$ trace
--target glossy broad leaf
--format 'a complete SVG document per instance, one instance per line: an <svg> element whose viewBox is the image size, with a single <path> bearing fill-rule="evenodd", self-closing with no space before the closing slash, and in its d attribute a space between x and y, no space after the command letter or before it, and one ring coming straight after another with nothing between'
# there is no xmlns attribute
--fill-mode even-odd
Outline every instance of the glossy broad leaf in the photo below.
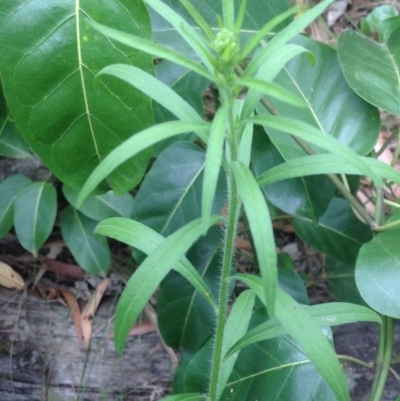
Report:
<svg viewBox="0 0 400 401"><path fill-rule="evenodd" d="M135 133L153 124L151 101L140 92L112 78L106 79L95 89L94 78L98 71L112 63L132 64L151 72L153 63L150 57L113 42L93 29L88 23L90 19L148 38L151 32L147 10L142 2L119 1L111 0L99 6L94 0L82 3L65 0L43 1L1 0L0 5L0 69L8 104L22 134L27 142L57 177L74 188L80 188L91 172L110 151ZM108 183L118 192L124 192L134 187L142 178L151 153L149 149L108 175Z"/></svg>
<svg viewBox="0 0 400 401"><path fill-rule="evenodd" d="M205 152L194 144L186 142L174 144L161 153L144 180L136 197L132 215L132 218L152 228L161 234L167 236L189 222L201 216L201 190L203 182L203 172L205 160ZM217 191L212 212L219 215L225 202L226 196L226 186L222 173L217 186Z"/></svg>
<svg viewBox="0 0 400 401"><path fill-rule="evenodd" d="M86 217L71 206L68 206L62 211L60 223L62 236L69 249L76 261L83 269L92 274L98 276L106 274L110 266L111 260L111 254L105 237L95 237L93 233L96 226L97 222Z"/></svg>
<svg viewBox="0 0 400 401"><path fill-rule="evenodd" d="M159 328L163 338L167 345L177 349L182 348L191 352L196 352L212 334L216 316L203 294L190 285L181 275L171 271L161 283L157 296L157 313ZM202 238L189 250L187 257L207 284L210 292L214 299L218 297L220 270L222 238L221 228L212 227L206 236Z"/></svg>
<svg viewBox="0 0 400 401"><path fill-rule="evenodd" d="M354 266L360 249L362 245L370 240L372 236L370 228L358 220L355 216L347 200L337 198L333 198L325 214L319 220L317 225L311 221L301 218L294 219L293 225L296 233L302 240L321 252L325 253L350 266Z"/></svg>
<svg viewBox="0 0 400 401"><path fill-rule="evenodd" d="M262 187L263 192L269 201L275 206L286 213L305 217L315 221L324 213L329 204L334 192L334 187L327 177L323 176L302 177L274 183ZM254 130L252 153L252 168L256 178L264 173L267 174L270 169L285 162L285 160L279 150L274 146L262 127L255 125Z"/></svg>
<svg viewBox="0 0 400 401"><path fill-rule="evenodd" d="M351 30L348 31L339 37L338 48L340 63L344 74L349 84L355 92L370 103L390 113L400 116L400 50L398 44L400 40L400 29L397 29L391 36L387 43L380 44L365 36Z"/></svg>
<svg viewBox="0 0 400 401"><path fill-rule="evenodd" d="M17 196L21 189L27 185L31 183L31 181L28 177L21 175L13 175L3 180L0 184L0 194L1 192L0 201L0 239L7 235L14 223L14 203Z"/></svg>
<svg viewBox="0 0 400 401"><path fill-rule="evenodd" d="M52 185L42 182L34 182L23 187L19 193L15 201L14 222L16 233L21 245L35 256L37 256L39 250L51 233L53 228L57 209L57 202L56 191Z"/></svg>
<svg viewBox="0 0 400 401"><path fill-rule="evenodd" d="M128 282L117 306L114 333L115 343L117 352L121 353L124 347L129 332L135 320L150 298L162 280L173 267L179 261L194 242L200 237L202 230L201 219L197 219L187 224L168 237L159 245L155 251L150 254L135 272ZM215 215L210 222L213 225L221 221L221 217Z"/></svg>
<svg viewBox="0 0 400 401"><path fill-rule="evenodd" d="M112 190L102 195L90 196L86 199L78 210L83 214L93 220L98 221L113 217L130 217L132 211L134 200L132 196L128 193L121 195L116 195ZM76 208L77 200L79 192L66 185L64 185L62 190L69 203Z"/></svg>
<svg viewBox="0 0 400 401"><path fill-rule="evenodd" d="M380 123L378 110L356 95L347 83L341 70L336 52L333 48L304 36L299 35L292 42L309 50L314 54L317 63L313 66L305 53L291 60L276 78L274 82L306 101L308 108L304 110L274 100L273 105L282 116L296 119L314 126L324 133L335 138L359 154L364 155L371 151L375 144L379 133ZM286 160L304 155L304 151L291 139L268 127L267 132ZM266 112L261 105L256 109L260 112Z"/></svg>
<svg viewBox="0 0 400 401"><path fill-rule="evenodd" d="M29 149L16 126L14 122L10 121L10 116L7 116L4 120L0 115L0 155L5 157L19 159L32 157L29 151Z"/></svg>
<svg viewBox="0 0 400 401"><path fill-rule="evenodd" d="M361 295L369 306L384 315L399 319L400 317L400 294L398 284L400 280L400 251L399 242L400 228L394 228L383 232L379 233L372 240L361 247L359 256L357 260L355 275L356 283ZM388 222L396 221L400 219L400 212L396 212Z"/></svg>

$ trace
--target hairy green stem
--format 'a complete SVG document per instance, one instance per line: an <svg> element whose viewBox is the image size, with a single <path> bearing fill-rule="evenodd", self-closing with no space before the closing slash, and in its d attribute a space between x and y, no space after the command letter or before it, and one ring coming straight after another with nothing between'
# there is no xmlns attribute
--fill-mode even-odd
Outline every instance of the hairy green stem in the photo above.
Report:
<svg viewBox="0 0 400 401"><path fill-rule="evenodd" d="M379 335L379 341L378 354L376 364L376 371L372 388L368 401L377 401L381 400L381 398L390 368L392 352L393 350L393 321L391 317L382 316L382 324L380 328Z"/></svg>

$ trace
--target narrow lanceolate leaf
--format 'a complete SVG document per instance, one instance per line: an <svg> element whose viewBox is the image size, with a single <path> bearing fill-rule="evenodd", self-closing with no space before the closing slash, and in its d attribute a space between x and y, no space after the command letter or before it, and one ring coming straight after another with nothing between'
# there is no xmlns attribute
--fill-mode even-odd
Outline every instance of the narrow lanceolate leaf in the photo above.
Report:
<svg viewBox="0 0 400 401"><path fill-rule="evenodd" d="M254 177L249 169L244 165L240 163L234 162L232 166L233 171L237 184L239 194L243 202L244 207L249 223L256 250L259 267L262 277L267 309L271 317L274 315L275 305L275 296L277 284L277 261L274 238L271 221L267 205L260 189Z"/></svg>
<svg viewBox="0 0 400 401"><path fill-rule="evenodd" d="M99 72L99 75L106 74L114 76L121 79L135 87L149 96L172 113L182 121L203 121L203 119L193 107L168 86L144 71L136 67L120 64L116 64L105 68ZM202 138L204 141L204 136Z"/></svg>
<svg viewBox="0 0 400 401"><path fill-rule="evenodd" d="M102 237L96 238L93 234L97 222L86 217L71 206L67 206L63 211L61 215L61 219L60 223L62 236L70 251L79 265L88 272L96 276L103 275L108 271L111 261L111 254L106 239Z"/></svg>
<svg viewBox="0 0 400 401"><path fill-rule="evenodd" d="M234 303L226 323L224 334L222 353L222 357L224 357L231 346L245 334L248 328L252 314L253 306L254 308L255 295L253 291L243 291ZM218 384L217 399L219 399L227 383L239 354L238 353L225 359L220 370L220 378Z"/></svg>
<svg viewBox="0 0 400 401"><path fill-rule="evenodd" d="M125 218L109 218L98 224L95 230L95 234L99 234L108 236L138 249L148 255L152 253L165 239L164 237L152 229L136 221ZM210 290L202 278L190 262L184 257L172 268L183 276L210 302L211 306L215 309L216 305Z"/></svg>
<svg viewBox="0 0 400 401"><path fill-rule="evenodd" d="M13 175L3 180L0 184L0 238L3 238L9 231L13 225L14 219L14 202L19 192L24 186L28 185L31 181L28 177L21 175Z"/></svg>
<svg viewBox="0 0 400 401"><path fill-rule="evenodd" d="M169 396L162 399L160 400L163 401L207 401L207 397L203 394L197 393L189 393L185 394L181 394Z"/></svg>
<svg viewBox="0 0 400 401"><path fill-rule="evenodd" d="M337 139L325 134L320 130L306 123L299 121L281 117L263 115L265 116L254 116L247 121L262 125L266 127L275 129L284 133L289 133L332 153L340 155L347 162L357 168L372 179L379 186L383 187L384 185L379 176L365 163L363 159L358 158L356 154L348 147L340 143Z"/></svg>
<svg viewBox="0 0 400 401"><path fill-rule="evenodd" d="M292 298L281 290L278 289L276 301L276 317L283 327L301 347L304 352L311 361L328 384L339 400L350 400L349 393L345 378L333 348L322 332L320 327L304 309Z"/></svg>
<svg viewBox="0 0 400 401"><path fill-rule="evenodd" d="M311 175L326 174L345 174L362 175L363 173L358 168L342 159L340 156L331 154L317 154L288 161L277 166L269 170L257 177L257 181L261 187L277 181L293 178ZM390 166L375 159L367 157L355 156L363 160L365 164L369 166L379 177L400 184L400 173Z"/></svg>
<svg viewBox="0 0 400 401"><path fill-rule="evenodd" d="M117 306L115 324L115 342L117 352L122 352L129 332L135 320L150 298L162 280L166 275L180 260L193 243L198 239L202 232L202 223L201 219L197 219L186 225L164 240L160 246L146 258L128 282ZM211 218L210 224L215 224L221 220L221 216Z"/></svg>
<svg viewBox="0 0 400 401"><path fill-rule="evenodd" d="M156 43L138 36L134 36L114 29L109 28L103 25L92 22L92 26L108 37L121 43L154 56L171 61L177 64L194 71L203 76L209 79L212 79L212 75L203 67L201 65L182 55Z"/></svg>
<svg viewBox="0 0 400 401"><path fill-rule="evenodd" d="M347 303L334 303L315 305L303 309L308 313L319 327L335 326L343 324L365 321L381 324L381 319L377 313L370 309L365 307ZM229 349L225 357L227 358L245 347L255 343L288 334L276 317L274 317L254 328L247 333Z"/></svg>
<svg viewBox="0 0 400 401"><path fill-rule="evenodd" d="M152 35L148 12L142 1L134 2L127 0L109 0L99 7L93 2L83 2L67 0L53 0L49 3L38 0L0 0L0 70L4 90L10 110L24 139L59 179L74 188L80 188L92 171L110 151L137 132L154 124L150 99L135 89L108 76L97 89L92 82L98 71L111 63L131 64L150 72L153 68L152 57L139 52L133 52L130 48L110 40L90 26L90 19L109 24L114 28L147 38ZM111 187L119 192L124 192L134 187L141 181L152 152L149 148L110 174L102 185L103 190Z"/></svg>
<svg viewBox="0 0 400 401"><path fill-rule="evenodd" d="M222 162L226 126L228 118L229 111L227 107L221 107L217 112L212 123L206 156L204 172L202 199L202 211L204 234L207 230L209 225L209 220L211 216L213 204Z"/></svg>
<svg viewBox="0 0 400 401"><path fill-rule="evenodd" d="M281 31L269 42L267 46L260 51L253 59L246 69L245 76L253 76L257 70L276 49L281 47L296 35L300 33L330 5L335 0L325 0L305 13Z"/></svg>
<svg viewBox="0 0 400 401"><path fill-rule="evenodd" d="M165 3L159 0L146 0L146 4L147 4L152 8L161 16L166 20L178 31L180 35L189 45L195 52L209 70L212 71L212 66L209 60L208 55L208 51L205 46L204 42L202 38L196 31L182 16L177 13Z"/></svg>
<svg viewBox="0 0 400 401"><path fill-rule="evenodd" d="M78 208L85 199L108 174L113 171L124 162L141 151L164 139L187 132L198 130L206 129L210 126L208 123L196 121L192 122L185 122L178 121L174 122L169 122L151 127L132 137L123 143L111 152L93 172L83 187L77 202Z"/></svg>
<svg viewBox="0 0 400 401"><path fill-rule="evenodd" d="M355 92L370 103L380 108L396 115L400 117L400 52L399 48L400 32L398 28L391 36L387 43L378 43L369 38L354 31L350 30L341 35L338 45L338 51L340 63L345 77L348 83Z"/></svg>
<svg viewBox="0 0 400 401"><path fill-rule="evenodd" d="M253 78L239 78L237 82L240 85L242 85L273 98L289 104L293 106L303 108L308 107L305 101L299 97L291 93L277 85L276 84L259 79Z"/></svg>
<svg viewBox="0 0 400 401"><path fill-rule="evenodd" d="M15 201L15 212L14 223L17 236L22 246L36 257L38 251L47 239L52 231L56 215L57 205L57 201L56 192L53 186L49 184L41 182L34 182L22 188Z"/></svg>

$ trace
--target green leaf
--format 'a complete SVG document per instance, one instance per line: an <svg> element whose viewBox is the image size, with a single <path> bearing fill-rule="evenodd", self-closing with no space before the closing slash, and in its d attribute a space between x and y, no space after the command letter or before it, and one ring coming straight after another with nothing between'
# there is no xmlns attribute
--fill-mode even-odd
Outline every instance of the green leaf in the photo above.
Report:
<svg viewBox="0 0 400 401"><path fill-rule="evenodd" d="M340 365L335 353L331 345L327 339L322 333L320 328L304 309L292 298L281 290L278 290L276 301L276 316L278 320L285 329L301 347L304 352L311 361L321 375L329 385L339 400L350 400L347 384Z"/></svg>
<svg viewBox="0 0 400 401"><path fill-rule="evenodd" d="M380 313L395 318L400 318L400 295L398 285L400 278L400 250L398 245L398 241L400 233L400 228L395 228L378 234L369 242L362 246L357 260L355 274L356 283L361 295L368 305ZM388 222L395 221L400 219L400 212L397 211Z"/></svg>
<svg viewBox="0 0 400 401"><path fill-rule="evenodd" d="M52 185L42 182L34 182L23 187L15 200L14 223L17 236L22 246L36 257L39 250L51 233L54 225L57 208L57 202L56 191Z"/></svg>
<svg viewBox="0 0 400 401"><path fill-rule="evenodd" d="M86 199L78 210L83 214L93 220L98 221L113 217L130 217L132 211L134 199L129 193L121 195L116 195L114 192L110 191L105 194L94 196L90 196ZM76 208L77 200L79 192L65 185L62 188L63 193L70 204Z"/></svg>
<svg viewBox="0 0 400 401"><path fill-rule="evenodd" d="M0 194L1 192L0 201L0 238L5 237L13 225L14 219L14 203L17 196L20 191L24 186L28 185L31 181L28 177L21 175L13 175L3 180L0 184Z"/></svg>
<svg viewBox="0 0 400 401"><path fill-rule="evenodd" d="M95 230L95 234L105 235L139 249L148 255L152 253L164 240L165 238L150 228L136 221L124 218L109 218L98 224ZM199 293L215 310L216 307L212 293L202 278L193 266L185 257L172 268L182 275Z"/></svg>
<svg viewBox="0 0 400 401"><path fill-rule="evenodd" d="M309 307L305 307L304 310L320 328L334 326L351 323L364 321L369 322L373 322L381 324L381 319L377 313L365 307L346 303L339 303L333 302L325 304L315 305ZM259 325L251 330L242 337L230 348L226 355L227 358L240 350L257 342L271 339L289 334L280 323L276 317L274 317Z"/></svg>
<svg viewBox="0 0 400 401"><path fill-rule="evenodd" d="M10 121L10 116L7 116L4 120L0 115L0 155L5 157L19 159L32 157L28 148L25 142L16 126L16 124Z"/></svg>
<svg viewBox="0 0 400 401"><path fill-rule="evenodd" d="M201 219L197 219L189 223L168 237L159 245L155 251L151 253L130 278L117 306L115 324L115 343L117 352L121 353L124 347L129 332L135 320L150 298L162 280L173 267L183 257L185 253L201 234L202 230ZM217 224L222 217L216 216L211 219L210 224Z"/></svg>
<svg viewBox="0 0 400 401"><path fill-rule="evenodd" d="M400 19L398 18L399 12L394 5L380 5L373 9L366 17L361 19L361 25L363 32L367 31L366 34L369 35L372 33L378 33L380 42L386 42L397 27L400 27ZM395 20L396 22L393 26L392 21Z"/></svg>
<svg viewBox="0 0 400 401"><path fill-rule="evenodd" d="M243 291L236 300L228 317L225 328L222 349L222 357L225 357L225 355L232 345L246 333L251 317L255 299L255 295L253 291ZM220 377L218 385L217 396L219 399L227 383L239 354L239 352L234 355L231 355L224 360L220 370Z"/></svg>
<svg viewBox="0 0 400 401"><path fill-rule="evenodd" d="M237 82L240 85L242 85L261 93L286 103L295 107L303 108L307 107L307 103L302 99L288 91L273 83L253 78L239 78Z"/></svg>
<svg viewBox="0 0 400 401"><path fill-rule="evenodd" d="M362 172L337 155L329 154L318 154L291 160L274 167L257 177L257 181L261 187L277 181L305 176L323 174L343 174L362 175ZM380 177L400 184L400 173L390 166L373 158L365 157L359 157Z"/></svg>
<svg viewBox="0 0 400 401"><path fill-rule="evenodd" d="M347 200L339 198L333 198L326 212L320 219L317 226L312 221L298 218L294 219L293 224L296 234L304 241L321 252L325 253L350 266L354 266L359 251L362 245L371 239L372 236L371 229L356 218Z"/></svg>
<svg viewBox="0 0 400 401"><path fill-rule="evenodd" d="M400 116L400 53L398 44L400 40L400 29L397 29L391 36L387 43L379 44L368 38L351 30L346 32L340 36L338 44L338 50L340 62L345 77L352 89L360 96L370 103L390 113Z"/></svg>
<svg viewBox="0 0 400 401"><path fill-rule="evenodd" d="M307 53L301 54L297 57L292 59L273 82L303 99L308 104L308 108L304 110L274 100L273 105L282 116L298 119L317 128L327 136L333 137L356 152L362 155L368 154L374 147L378 137L380 128L380 120L378 110L370 105L354 93L347 83L340 67L336 51L329 46L306 37L300 35L293 39L291 43L306 49L315 55L315 65L311 64ZM267 130L273 142L284 155L285 159L290 160L285 155L289 150L283 149L284 143L288 149L299 146L292 140L290 141L279 132ZM304 151L298 150L298 157L304 155ZM261 114L263 106L259 105L257 109ZM263 80L263 75L258 77Z"/></svg>
<svg viewBox="0 0 400 401"><path fill-rule="evenodd" d="M194 144L184 142L173 145L161 153L144 180L136 196L132 218L152 228L163 236L167 236L194 219L201 217L201 196L205 158L205 152ZM226 186L223 173L221 174L217 189L214 206L212 210L214 214L219 214L223 207L226 200Z"/></svg>
<svg viewBox="0 0 400 401"><path fill-rule="evenodd" d="M375 183L380 186L384 186L382 181L378 176L361 158L355 157L356 155L350 148L342 144L333 137L326 135L321 131L306 123L300 121L282 117L263 115L265 116L256 116L249 119L248 122L252 122L270 128L275 129L283 133L290 134L313 144L327 151L340 156L350 164L357 168L365 174L372 178Z"/></svg>
<svg viewBox="0 0 400 401"><path fill-rule="evenodd" d="M96 276L105 275L110 267L111 259L110 251L106 239L102 237L96 238L93 234L97 222L86 217L71 206L67 206L61 214L61 218L60 223L62 236L70 251L79 265L88 272Z"/></svg>
<svg viewBox="0 0 400 401"><path fill-rule="evenodd" d="M236 181L239 194L242 200L250 228L257 255L258 264L260 269L268 312L270 316L274 316L275 306L275 295L277 284L277 262L274 237L272 228L272 224L268 208L261 191L256 182L250 170L242 163L234 162L232 168Z"/></svg>
<svg viewBox="0 0 400 401"><path fill-rule="evenodd" d="M207 230L212 212L212 208L217 187L223 156L225 133L229 115L229 109L226 107L221 107L218 110L213 120L210 132L210 136L207 149L205 162L202 195L202 213L204 229L204 235Z"/></svg>
<svg viewBox="0 0 400 401"><path fill-rule="evenodd" d="M367 306L367 305L361 296L359 291L357 288L355 280L355 267L347 265L329 256L326 259L326 267L327 279L329 290L335 297L338 300L342 302L349 302L355 304Z"/></svg>
<svg viewBox="0 0 400 401"><path fill-rule="evenodd" d="M316 222L325 212L334 193L334 186L326 176L303 176L303 177L287 180L283 182L278 182L267 185L262 188L263 192L267 198L273 205L286 213L304 217ZM254 130L252 153L252 168L256 176L258 176L265 172L284 162L284 159L278 150L272 143L262 127L255 125Z"/></svg>
<svg viewBox="0 0 400 401"><path fill-rule="evenodd" d="M110 0L100 8L96 2L72 2L68 0L55 0L51 2L51 12L48 4L38 0L27 1L21 0L0 0L0 69L6 97L12 114L25 140L59 179L76 189L81 187L91 172L109 152L134 133L153 124L151 100L138 91L110 77L104 80L97 89L93 84L93 80L98 71L111 63L124 63L134 65L147 71L152 72L152 58L111 41L92 28L88 21L92 19L109 24L113 27L149 38L151 33L149 17L143 2L135 2ZM120 193L135 187L141 181L151 155L150 148L122 166L107 177L109 185ZM103 183L103 189L109 188Z"/></svg>
<svg viewBox="0 0 400 401"><path fill-rule="evenodd" d="M157 295L157 315L160 332L167 345L177 349L184 349L191 352L196 352L206 341L212 335L215 325L216 314L209 304L210 299L218 299L219 285L222 237L221 229L217 227L212 227L205 237L200 238L187 253L188 260L192 262L198 273L207 284L209 297L204 297L205 292L191 285L180 275L171 271L161 283Z"/></svg>
<svg viewBox="0 0 400 401"><path fill-rule="evenodd" d="M161 401L207 401L207 399L205 395L196 393L188 393L186 394L182 394L169 396L161 399Z"/></svg>
<svg viewBox="0 0 400 401"><path fill-rule="evenodd" d="M181 66L192 70L196 72L200 75L211 80L213 79L212 75L201 65L188 58L183 55L168 49L168 48L161 46L156 43L138 36L131 35L117 30L109 28L103 25L91 22L91 25L100 32L106 36L125 45L157 57L171 61Z"/></svg>
<svg viewBox="0 0 400 401"><path fill-rule="evenodd" d="M210 124L203 122L189 122L173 121L151 127L137 134L124 142L110 153L93 172L83 187L77 201L77 205L80 206L84 200L108 174L119 166L124 162L141 151L164 139L187 132L198 129L207 129Z"/></svg>
<svg viewBox="0 0 400 401"><path fill-rule="evenodd" d="M245 75L248 76L254 75L258 69L269 57L273 51L280 48L295 36L300 33L330 5L335 0L324 0L319 4L312 8L292 22L292 23L276 35L253 59L247 67Z"/></svg>

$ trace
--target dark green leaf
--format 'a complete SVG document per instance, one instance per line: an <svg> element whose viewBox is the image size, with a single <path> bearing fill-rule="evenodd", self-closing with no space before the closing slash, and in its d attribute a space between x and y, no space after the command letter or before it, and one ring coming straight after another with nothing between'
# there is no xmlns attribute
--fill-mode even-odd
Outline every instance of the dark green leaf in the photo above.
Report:
<svg viewBox="0 0 400 401"><path fill-rule="evenodd" d="M11 111L25 140L57 177L74 188L80 188L91 172L110 151L138 131L153 124L151 101L140 92L112 78L106 78L96 90L93 80L98 71L111 63L123 63L135 65L147 71L152 72L152 58L111 41L92 28L88 22L91 18L113 27L149 38L151 33L149 17L143 2L120 1L110 0L100 6L95 2L72 2L68 0L55 0L48 4L38 0L27 1L21 0L0 0L0 68L6 97ZM120 193L134 187L141 180L151 154L150 148L125 164L108 176L108 183Z"/></svg>
<svg viewBox="0 0 400 401"><path fill-rule="evenodd" d="M110 267L111 259L110 251L105 237L95 237L93 233L96 226L97 222L86 217L71 206L67 206L62 212L60 221L62 236L69 249L77 262L83 269L96 276L105 275Z"/></svg>
<svg viewBox="0 0 400 401"><path fill-rule="evenodd" d="M94 196L90 196L86 199L78 210L86 216L93 220L98 221L113 217L130 217L132 211L134 199L129 193L121 195L116 195L114 192L110 191L105 194ZM77 200L79 192L65 185L63 187L63 192L68 201L72 206L76 207Z"/></svg>
<svg viewBox="0 0 400 401"><path fill-rule="evenodd" d="M326 212L320 219L317 225L309 220L298 218L294 219L293 225L296 233L302 240L321 252L325 253L350 266L354 266L360 248L363 244L371 239L372 235L370 228L359 221L355 216L347 200L337 198L333 198Z"/></svg>
<svg viewBox="0 0 400 401"><path fill-rule="evenodd" d="M34 182L23 187L19 193L15 201L14 223L17 236L22 246L36 257L38 252L51 233L53 228L57 209L57 202L56 191L52 185L42 182Z"/></svg>
<svg viewBox="0 0 400 401"><path fill-rule="evenodd" d="M319 218L326 210L332 197L334 190L333 184L324 176L311 176L292 179L281 182L273 183L262 188L263 191L268 200L275 206L286 213L305 217L317 222ZM258 177L263 173L276 166L282 164L285 160L277 149L272 143L266 134L263 128L259 126L255 126L254 131L252 151L252 167L255 174Z"/></svg>
<svg viewBox="0 0 400 401"><path fill-rule="evenodd" d="M398 284L400 279L400 251L399 242L400 228L397 227L380 233L373 238L373 240L363 245L360 250L356 265L355 277L357 285L362 297L370 307L382 314L400 319L400 293ZM400 220L400 213L398 210L388 222Z"/></svg>
<svg viewBox="0 0 400 401"><path fill-rule="evenodd" d="M400 40L400 29L397 29L386 43L380 44L356 32L349 30L339 37L338 48L340 63L345 77L349 84L355 92L370 103L400 117L400 52L398 44Z"/></svg>
<svg viewBox="0 0 400 401"><path fill-rule="evenodd" d="M21 175L13 175L3 180L0 184L0 194L1 192L0 201L0 238L3 238L9 231L13 225L14 219L14 203L19 191L25 186L32 182L28 177Z"/></svg>
<svg viewBox="0 0 400 401"><path fill-rule="evenodd" d="M0 116L0 155L6 157L19 159L24 158L28 158L32 157L26 144L14 122L11 122L9 116L4 119Z"/></svg>

